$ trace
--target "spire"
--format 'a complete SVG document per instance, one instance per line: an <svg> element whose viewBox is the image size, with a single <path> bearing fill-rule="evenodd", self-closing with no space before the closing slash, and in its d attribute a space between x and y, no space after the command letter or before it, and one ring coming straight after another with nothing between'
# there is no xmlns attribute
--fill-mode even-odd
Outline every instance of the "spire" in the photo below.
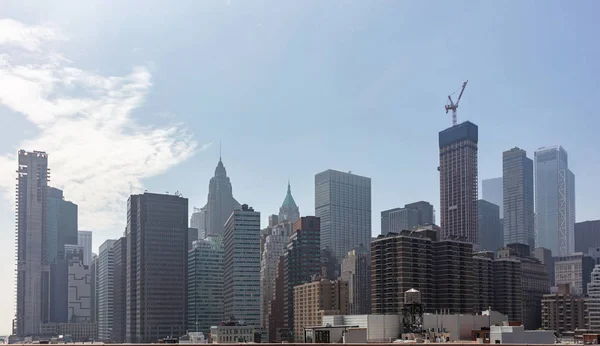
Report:
<svg viewBox="0 0 600 346"><path fill-rule="evenodd" d="M291 195L291 188L290 181L288 178L288 185L287 194L290 195Z"/></svg>
<svg viewBox="0 0 600 346"><path fill-rule="evenodd" d="M282 208L297 208L297 206L293 197L292 198L291 189L291 185L288 179L288 187L286 196L282 205Z"/></svg>
<svg viewBox="0 0 600 346"><path fill-rule="evenodd" d="M219 161L215 170L215 176L226 176L226 170L222 162L221 149L221 142L220 140L219 153Z"/></svg>

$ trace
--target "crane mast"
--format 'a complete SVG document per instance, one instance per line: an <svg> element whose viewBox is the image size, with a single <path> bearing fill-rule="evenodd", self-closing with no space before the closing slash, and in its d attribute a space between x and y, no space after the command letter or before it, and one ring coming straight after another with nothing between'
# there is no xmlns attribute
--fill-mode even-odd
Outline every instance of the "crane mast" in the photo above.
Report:
<svg viewBox="0 0 600 346"><path fill-rule="evenodd" d="M462 84L462 88L460 93L456 101L456 103L453 102L452 97L451 99L452 94L448 96L449 102L450 103L445 105L446 115L451 109L452 113L452 122L453 126L457 125L457 109L459 105L459 103L464 92L466 86L468 82L468 80Z"/></svg>

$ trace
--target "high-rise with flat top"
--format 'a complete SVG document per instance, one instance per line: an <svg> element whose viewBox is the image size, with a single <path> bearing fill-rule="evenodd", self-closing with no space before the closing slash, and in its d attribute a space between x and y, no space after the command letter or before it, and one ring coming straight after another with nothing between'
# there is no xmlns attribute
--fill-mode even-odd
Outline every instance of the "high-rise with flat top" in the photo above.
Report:
<svg viewBox="0 0 600 346"><path fill-rule="evenodd" d="M534 190L533 167L533 161L527 157L525 150L516 147L503 152L503 206L504 214L503 218L504 234L504 245L516 243L527 244L532 250L534 247L535 234L534 221Z"/></svg>
<svg viewBox="0 0 600 346"><path fill-rule="evenodd" d="M19 150L18 157L16 199L16 243L17 251L16 310L15 331L18 336L39 335L41 323L49 320L49 269L46 250L47 238L47 200L49 174L47 153L38 151L30 152Z"/></svg>
<svg viewBox="0 0 600 346"><path fill-rule="evenodd" d="M321 219L321 247L331 249L338 263L345 257L350 250L361 245L367 246L370 242L371 236L371 179L350 173L345 173L333 170L328 170L315 175L315 216Z"/></svg>
<svg viewBox="0 0 600 346"><path fill-rule="evenodd" d="M575 243L574 235L575 221L575 177L568 167L568 154L561 146L547 148L542 148L535 152L535 206L538 232L536 238L536 246L549 249L554 256L566 256L574 253Z"/></svg>
<svg viewBox="0 0 600 346"><path fill-rule="evenodd" d="M98 273L97 291L98 301L98 336L100 340L107 341L111 340L111 332L113 328L114 304L114 248L115 240L109 239L104 242L100 247L99 255L97 263Z"/></svg>
<svg viewBox="0 0 600 346"><path fill-rule="evenodd" d="M477 244L478 229L477 225L478 213L478 126L467 121L439 132L440 164L439 168L440 176L440 207L442 239L450 238L457 239Z"/></svg>

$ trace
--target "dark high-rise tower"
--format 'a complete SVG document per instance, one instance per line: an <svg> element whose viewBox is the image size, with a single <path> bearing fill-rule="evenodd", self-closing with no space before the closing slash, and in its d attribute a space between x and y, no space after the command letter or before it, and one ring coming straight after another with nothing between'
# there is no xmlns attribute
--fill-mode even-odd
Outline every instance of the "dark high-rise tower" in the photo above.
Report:
<svg viewBox="0 0 600 346"><path fill-rule="evenodd" d="M504 234L504 245L515 243L526 244L532 249L534 248L535 231L534 226L534 194L533 161L527 157L525 150L516 147L503 153L503 194L504 214L503 218Z"/></svg>
<svg viewBox="0 0 600 346"><path fill-rule="evenodd" d="M439 133L440 163L439 169L440 173L440 208L442 235L442 239L449 238L456 238L476 244L478 229L477 224L478 210L478 127L472 123L468 121L451 127Z"/></svg>
<svg viewBox="0 0 600 346"><path fill-rule="evenodd" d="M225 224L227 220L234 210L241 207L239 203L234 199L232 192L232 185L228 176L225 168L220 157L214 177L210 179L208 199L207 203L204 208L204 214L206 229L205 236L210 235L221 235Z"/></svg>

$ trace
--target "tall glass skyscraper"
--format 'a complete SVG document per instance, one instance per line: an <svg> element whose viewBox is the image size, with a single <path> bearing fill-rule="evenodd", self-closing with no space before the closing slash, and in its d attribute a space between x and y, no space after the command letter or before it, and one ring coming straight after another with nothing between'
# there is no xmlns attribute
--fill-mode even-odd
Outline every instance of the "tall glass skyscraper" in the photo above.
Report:
<svg viewBox="0 0 600 346"><path fill-rule="evenodd" d="M553 256L565 256L574 252L575 199L575 176L568 168L568 156L566 151L560 146L547 148L542 148L535 152L535 208L537 216L538 232L536 236L536 246L551 249Z"/></svg>
<svg viewBox="0 0 600 346"><path fill-rule="evenodd" d="M361 245L366 246L370 244L371 236L371 178L345 173L333 170L328 170L315 175L315 216L320 217L321 227L321 235L320 244L321 248L330 248L335 256L338 263L345 257L350 250Z"/></svg>
<svg viewBox="0 0 600 346"><path fill-rule="evenodd" d="M529 245L530 249L535 248L534 240L535 236L534 203L533 161L526 156L526 151L516 147L503 153L503 194L504 216L503 224L504 230L504 245L517 243Z"/></svg>

